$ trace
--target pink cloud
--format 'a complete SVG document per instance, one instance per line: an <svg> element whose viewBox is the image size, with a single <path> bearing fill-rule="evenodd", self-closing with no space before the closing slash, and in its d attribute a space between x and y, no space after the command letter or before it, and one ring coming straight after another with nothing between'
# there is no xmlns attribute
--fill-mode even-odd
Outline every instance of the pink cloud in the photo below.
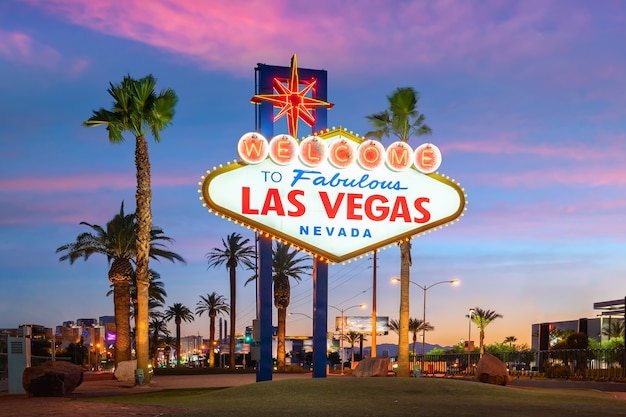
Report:
<svg viewBox="0 0 626 417"><path fill-rule="evenodd" d="M441 146L442 150L449 152L464 152L491 155L528 155L543 158L550 158L561 161L565 160L578 161L601 160L605 162L609 160L624 160L626 156L626 133L616 134L608 134L595 138L589 138L589 142L583 142L560 140L556 142L542 143L523 141L519 134L513 133L499 133L495 136L479 140L467 140L450 143Z"/></svg>
<svg viewBox="0 0 626 417"><path fill-rule="evenodd" d="M0 179L0 192L9 192L16 191L25 192L29 191L41 193L48 193L108 189L119 190L136 188L136 180L134 173L124 174L113 174L109 173L93 174L79 174L74 176L56 177L28 177L8 179ZM199 177L187 176L176 176L169 175L165 176L152 176L152 186L157 187L172 187L197 184Z"/></svg>
<svg viewBox="0 0 626 417"><path fill-rule="evenodd" d="M626 232L626 226L622 220L626 202L624 198L593 202L583 199L568 201L566 197L562 199L540 199L513 203L502 200L489 205L484 210L474 206L470 194L468 209L460 221L445 230L446 239L461 235L474 238L478 235L487 240L509 239L513 236L520 240L531 240L538 239L543 241L577 239L583 236L587 239L597 236L614 237Z"/></svg>
<svg viewBox="0 0 626 417"><path fill-rule="evenodd" d="M28 35L23 33L15 32L9 32L0 30L0 56L10 61L31 65L47 67L54 67L61 59L60 54L52 48L46 45L37 42Z"/></svg>
<svg viewBox="0 0 626 417"><path fill-rule="evenodd" d="M346 68L370 67L370 73L422 69L461 68L482 74L506 73L508 77L518 78L541 73L546 83L565 83L570 85L589 80L592 76L625 78L624 63L599 55L599 59L591 59L579 50L579 45L593 43L593 6L547 2L512 2L414 1L408 2L363 0L357 3L320 0L313 6L304 7L298 2L277 0L270 3L239 0L206 3L193 0L173 0L154 2L135 0L112 2L108 0L25 0L31 4L49 11L63 19L99 32L144 43L189 57L210 68L243 73L262 58L269 64L287 64L288 57L295 52L301 55L301 64L315 60L316 65L335 70ZM567 59L553 60L548 68L545 61L556 54ZM403 68L396 66L398 56L402 56ZM606 70L606 62L613 62L613 67ZM571 71L573 64L583 71ZM374 55L377 63L371 68ZM587 55L596 49L588 48Z"/></svg>
<svg viewBox="0 0 626 417"><path fill-rule="evenodd" d="M50 46L37 41L30 36L26 34L18 32L8 32L0 29L0 57L4 57L6 60L20 64L57 70L61 70L73 75L81 75L89 65L89 61L85 59L65 59L57 50Z"/></svg>

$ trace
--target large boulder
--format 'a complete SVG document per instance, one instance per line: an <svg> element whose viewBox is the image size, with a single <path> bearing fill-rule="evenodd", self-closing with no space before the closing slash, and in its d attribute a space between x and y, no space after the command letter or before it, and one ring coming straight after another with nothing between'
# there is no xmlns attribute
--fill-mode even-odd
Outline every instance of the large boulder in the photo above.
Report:
<svg viewBox="0 0 626 417"><path fill-rule="evenodd" d="M115 371L114 375L117 380L121 382L135 382L135 371L137 368L137 359L134 360L122 361L118 363Z"/></svg>
<svg viewBox="0 0 626 417"><path fill-rule="evenodd" d="M492 354L485 353L478 363L476 369L476 379L480 382L498 385L507 385L510 381L510 377L506 365Z"/></svg>
<svg viewBox="0 0 626 417"><path fill-rule="evenodd" d="M61 397L72 393L74 389L82 383L83 379L83 372L80 366L64 361L48 361L39 366L29 367L24 370L22 380L22 385L25 391L32 396L43 397Z"/></svg>
<svg viewBox="0 0 626 417"><path fill-rule="evenodd" d="M372 377L381 376L386 377L388 373L389 357L377 357L373 358L366 358L360 361L359 363L353 371L351 375L358 377Z"/></svg>

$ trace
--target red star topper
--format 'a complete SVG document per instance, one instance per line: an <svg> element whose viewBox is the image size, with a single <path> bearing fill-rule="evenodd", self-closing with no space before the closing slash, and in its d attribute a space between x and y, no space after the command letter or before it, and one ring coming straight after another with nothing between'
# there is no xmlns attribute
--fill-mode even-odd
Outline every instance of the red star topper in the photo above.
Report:
<svg viewBox="0 0 626 417"><path fill-rule="evenodd" d="M259 104L263 101L268 101L281 110L274 117L274 123L286 114L288 117L288 126L289 134L294 137L297 137L298 120L301 119L309 126L313 126L315 122L315 116L309 111L320 106L330 108L334 107L332 103L327 102L306 96L313 88L318 80L313 79L311 82L300 82L298 74L296 54L292 57L291 70L291 77L285 85L283 80L276 78L273 81L273 88L276 94L263 94L252 96L251 103ZM301 91L299 90L300 84L306 85Z"/></svg>

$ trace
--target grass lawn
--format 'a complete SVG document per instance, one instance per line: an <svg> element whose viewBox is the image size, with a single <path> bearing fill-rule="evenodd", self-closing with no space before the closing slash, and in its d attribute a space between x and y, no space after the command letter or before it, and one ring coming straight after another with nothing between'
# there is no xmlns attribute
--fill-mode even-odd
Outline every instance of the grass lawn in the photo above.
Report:
<svg viewBox="0 0 626 417"><path fill-rule="evenodd" d="M419 378L334 378L270 381L223 389L198 389L172 390L141 394L94 398L89 401L117 402L185 407L185 411L175 415L186 416L281 416L426 416L430 417L495 416L567 417L576 416L603 417L626 416L626 401L613 399L609 393L590 390L532 389L511 388L451 379Z"/></svg>

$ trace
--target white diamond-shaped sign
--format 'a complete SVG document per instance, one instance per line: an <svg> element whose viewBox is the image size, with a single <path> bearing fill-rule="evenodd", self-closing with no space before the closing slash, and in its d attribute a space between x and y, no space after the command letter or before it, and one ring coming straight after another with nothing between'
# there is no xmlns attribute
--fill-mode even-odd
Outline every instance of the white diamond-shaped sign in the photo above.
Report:
<svg viewBox="0 0 626 417"><path fill-rule="evenodd" d="M299 247L333 262L340 262L399 241L454 220L462 214L465 206L464 192L456 183L436 174L424 174L412 168L401 171L391 170L384 164L368 171L356 163L340 168L326 160L313 167L296 158L288 164L277 164L269 157L256 164L234 163L209 173L202 183L202 199L211 210ZM318 135L329 145L336 141L348 140L357 145L363 141L343 131L337 130Z"/></svg>

